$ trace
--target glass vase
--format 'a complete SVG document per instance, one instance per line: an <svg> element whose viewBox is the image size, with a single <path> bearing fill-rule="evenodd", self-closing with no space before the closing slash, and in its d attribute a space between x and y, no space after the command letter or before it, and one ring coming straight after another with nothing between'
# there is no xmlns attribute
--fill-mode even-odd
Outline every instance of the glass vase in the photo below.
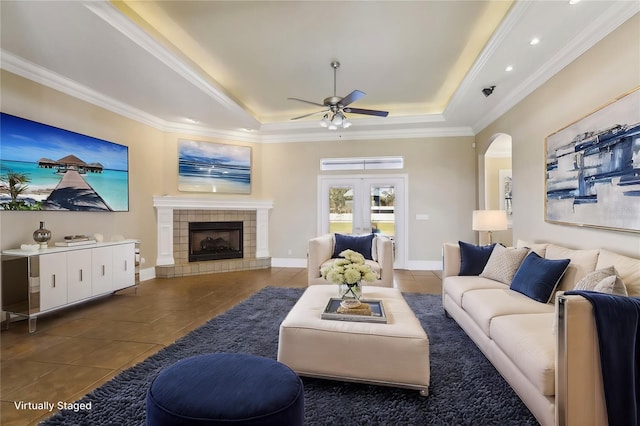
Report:
<svg viewBox="0 0 640 426"><path fill-rule="evenodd" d="M353 284L343 283L345 284L339 284L339 298L342 299L341 305L346 308L351 308L360 306L360 300L362 293L362 285L361 280Z"/></svg>

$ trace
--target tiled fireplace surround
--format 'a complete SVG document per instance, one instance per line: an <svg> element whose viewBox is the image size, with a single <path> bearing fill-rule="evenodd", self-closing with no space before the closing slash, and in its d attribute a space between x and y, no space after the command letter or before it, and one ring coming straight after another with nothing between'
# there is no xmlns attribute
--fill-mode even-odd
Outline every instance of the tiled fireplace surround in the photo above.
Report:
<svg viewBox="0 0 640 426"><path fill-rule="evenodd" d="M157 210L158 228L158 257L156 263L156 277L166 278L222 272L269 268L271 264L268 248L268 211L273 207L270 201L220 200L213 200L183 197L166 197L154 197L154 206ZM193 262L188 261L189 222L215 222L218 221L243 221L243 258Z"/></svg>

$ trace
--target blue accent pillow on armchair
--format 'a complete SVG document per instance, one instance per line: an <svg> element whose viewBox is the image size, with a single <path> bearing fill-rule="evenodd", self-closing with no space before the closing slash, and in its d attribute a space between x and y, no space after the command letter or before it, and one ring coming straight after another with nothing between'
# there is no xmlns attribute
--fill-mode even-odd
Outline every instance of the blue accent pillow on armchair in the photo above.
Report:
<svg viewBox="0 0 640 426"><path fill-rule="evenodd" d="M483 270L494 248L495 244L483 246L479 246L472 244L459 241L461 260L461 265L459 275L462 276L476 276L483 272Z"/></svg>
<svg viewBox="0 0 640 426"><path fill-rule="evenodd" d="M530 252L524 260L515 274L511 283L510 288L542 303L548 303L554 291L565 272L570 262L570 259L565 259L553 260L542 258L534 252Z"/></svg>
<svg viewBox="0 0 640 426"><path fill-rule="evenodd" d="M375 234L372 234L360 236L345 235L336 233L334 236L335 238L335 246L332 258L339 258L342 251L350 249L363 255L368 260L373 260L372 253L372 245Z"/></svg>

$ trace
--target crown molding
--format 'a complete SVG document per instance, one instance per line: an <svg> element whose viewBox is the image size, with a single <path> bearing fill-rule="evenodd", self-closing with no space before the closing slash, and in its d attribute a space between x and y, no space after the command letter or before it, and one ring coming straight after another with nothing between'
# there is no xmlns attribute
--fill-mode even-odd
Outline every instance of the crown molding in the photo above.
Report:
<svg viewBox="0 0 640 426"><path fill-rule="evenodd" d="M460 126L461 127L416 128L394 129L367 129L357 130L352 128L342 131L333 131L322 128L315 131L288 133L266 134L260 134L260 143L286 143L309 142L321 142L361 140L397 139L420 138L475 136L470 127Z"/></svg>
<svg viewBox="0 0 640 426"><path fill-rule="evenodd" d="M255 143L259 142L259 131L243 131L225 130L180 123L173 123L167 122L160 130L166 132L184 134L195 136L213 138L223 140L242 142Z"/></svg>
<svg viewBox="0 0 640 426"><path fill-rule="evenodd" d="M261 124L235 100L228 96L224 90L209 79L205 78L199 73L169 50L162 45L133 22L109 2L86 2L85 7L153 56L197 88L223 106L229 111L240 118L247 128L258 128Z"/></svg>
<svg viewBox="0 0 640 426"><path fill-rule="evenodd" d="M519 23L533 3L529 1L518 1L512 7L504 21L498 28L470 69L450 100L443 113L445 117L450 115L464 100L464 94L472 91L472 86L480 72L491 59L498 48L510 35L512 31Z"/></svg>
<svg viewBox="0 0 640 426"><path fill-rule="evenodd" d="M604 38L621 25L640 11L640 2L632 1L630 2L616 2L604 13L585 27L583 31L548 61L541 66L498 104L490 110L475 123L471 127L474 133L478 133L513 107L593 46Z"/></svg>
<svg viewBox="0 0 640 426"><path fill-rule="evenodd" d="M0 68L45 86L82 100L144 124L162 130L167 126L167 122L152 115L89 88L61 75L32 63L22 58L0 49Z"/></svg>
<svg viewBox="0 0 640 426"><path fill-rule="evenodd" d="M640 3L636 1L616 2L595 20L586 25L582 32L539 68L515 89L471 126L446 126L446 117L461 105L463 94L468 91L479 73L498 47L525 14L532 2L523 1L515 3L505 22L483 50L442 114L429 114L387 118L381 121L378 117L352 119L354 126L341 132L319 128L316 121L298 121L278 123L261 123L216 85L151 37L108 2L89 2L84 5L95 14L235 115L248 123L246 127L255 131L217 129L190 124L167 121L87 87L59 74L35 64L0 48L0 68L89 103L162 131L248 143L280 143L420 138L474 136L509 110L565 67L629 19L640 11Z"/></svg>
<svg viewBox="0 0 640 426"><path fill-rule="evenodd" d="M361 126L376 129L370 130L351 128L345 132L333 132L317 127L315 122L283 123L270 123L262 125L258 131L240 131L216 129L181 123L169 122L128 105L8 52L0 49L0 68L40 84L146 125L161 131L249 143L267 143L378 139L463 136L472 136L471 127L425 128L427 127L409 128L405 126L416 125L422 126L432 123L444 122L444 118L440 114L430 115L392 118L384 121L373 119L354 120ZM398 129L388 128L392 126L404 127Z"/></svg>

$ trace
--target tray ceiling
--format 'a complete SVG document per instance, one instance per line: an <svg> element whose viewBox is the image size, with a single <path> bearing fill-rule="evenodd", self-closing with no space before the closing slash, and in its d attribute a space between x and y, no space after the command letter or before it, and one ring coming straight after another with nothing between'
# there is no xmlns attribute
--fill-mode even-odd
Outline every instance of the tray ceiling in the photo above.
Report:
<svg viewBox="0 0 640 426"><path fill-rule="evenodd" d="M274 1L159 1L84 2L66 1L26 2L4 1L0 2L2 68L164 130L259 142L420 136L429 135L471 135L476 133L637 12L640 3L627 1L583 1L574 5L561 1L381 1L376 2ZM333 93L333 59L342 62L337 75L337 96L344 96L356 88L368 94L352 106L390 111L389 118L350 115L353 127L333 133L318 126L320 115L293 122L290 118L322 109L286 99L291 96L320 103ZM485 98L481 89L496 85L495 93ZM535 36L541 41L533 47L530 42Z"/></svg>

